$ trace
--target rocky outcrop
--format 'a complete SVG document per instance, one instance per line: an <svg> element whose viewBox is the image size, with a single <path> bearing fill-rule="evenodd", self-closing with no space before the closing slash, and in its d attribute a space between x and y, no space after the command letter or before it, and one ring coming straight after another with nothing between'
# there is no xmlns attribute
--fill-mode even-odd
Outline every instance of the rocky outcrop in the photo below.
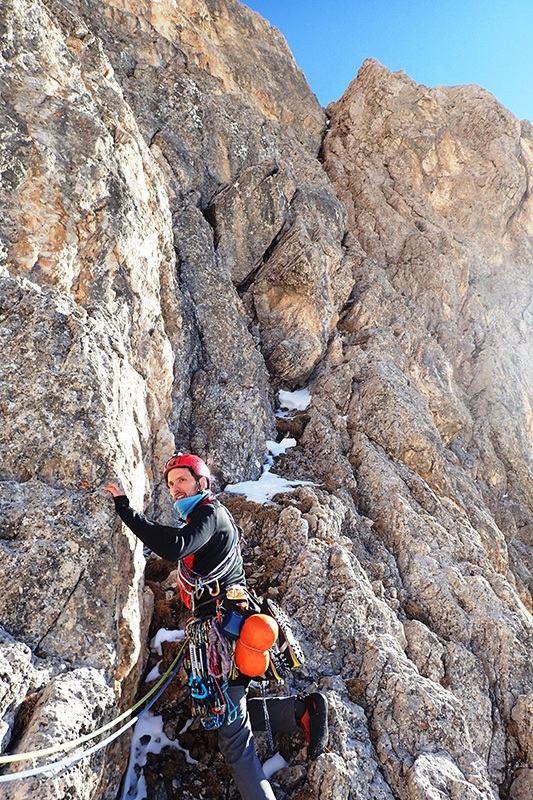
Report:
<svg viewBox="0 0 533 800"><path fill-rule="evenodd" d="M289 434L297 441L272 467L282 476L307 483L260 506L226 491L222 497L246 531L245 556L252 586L279 600L292 615L307 658L287 687L298 692L315 682L330 697L331 750L309 765L299 736L283 737L279 745L289 765L272 779L279 798L389 799L528 797L533 780L530 710L532 693L531 406L532 388L530 291L532 132L477 86L429 89L370 60L327 115L315 100L279 32L238 2L93 2L89 0L7 0L0 9L1 137L0 299L2 444L0 544L2 748L22 752L59 745L105 725L133 703L148 656L148 632L180 623L169 563L147 560L131 535L119 525L101 488L114 475L122 479L135 506L169 520L160 467L174 447L198 451L213 467L218 488L260 475L267 440ZM178 684L156 704L169 738L180 741L199 762L194 768L173 749L150 755L145 769L149 798L236 797L212 738L183 728L187 693ZM0 798L117 798L129 742L126 735L105 750L56 774L0 784ZM312 400L307 408L277 416L277 392L306 387ZM163 667L171 662L175 647L163 647Z"/></svg>
<svg viewBox="0 0 533 800"><path fill-rule="evenodd" d="M475 87L425 89L370 62L363 68L358 79L332 111L332 129L326 144L325 166L347 206L351 227L365 251L385 272L395 291L405 299L406 310L397 324L397 340L410 336L408 311L416 305L415 330L422 324L434 344L423 342L424 355L417 369L410 369L419 391L426 396L444 444L460 440L476 458L484 480L483 494L509 540L528 522L531 477L528 466L529 442L515 426L518 417L528 424L531 381L528 269L531 244L528 234L531 205L529 194L532 135L530 122L520 123L487 93ZM446 360L439 360L437 346L441 348ZM449 383L453 377L463 396Z"/></svg>

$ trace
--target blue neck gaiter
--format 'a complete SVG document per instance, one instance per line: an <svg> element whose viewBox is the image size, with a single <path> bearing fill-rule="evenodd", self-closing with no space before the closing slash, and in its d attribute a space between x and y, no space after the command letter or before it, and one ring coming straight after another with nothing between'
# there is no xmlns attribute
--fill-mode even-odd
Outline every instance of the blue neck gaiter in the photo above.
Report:
<svg viewBox="0 0 533 800"><path fill-rule="evenodd" d="M202 492L191 497L186 497L179 500L174 503L174 507L178 512L181 520L186 520L196 505L210 494L210 490L203 490Z"/></svg>

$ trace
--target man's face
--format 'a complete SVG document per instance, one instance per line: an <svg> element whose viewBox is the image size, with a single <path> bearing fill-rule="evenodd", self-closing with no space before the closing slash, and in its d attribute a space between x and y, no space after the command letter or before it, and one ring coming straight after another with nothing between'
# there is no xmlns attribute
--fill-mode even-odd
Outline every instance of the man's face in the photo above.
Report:
<svg viewBox="0 0 533 800"><path fill-rule="evenodd" d="M191 497L197 494L204 488L202 484L206 480L200 477L200 488L195 478L188 468L181 467L177 467L170 470L167 476L167 482L169 490L175 501L180 500L186 497Z"/></svg>

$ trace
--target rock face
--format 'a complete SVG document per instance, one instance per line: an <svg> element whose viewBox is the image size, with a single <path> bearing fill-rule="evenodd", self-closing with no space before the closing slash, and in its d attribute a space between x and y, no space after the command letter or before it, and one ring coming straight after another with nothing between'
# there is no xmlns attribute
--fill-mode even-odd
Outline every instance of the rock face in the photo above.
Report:
<svg viewBox="0 0 533 800"><path fill-rule="evenodd" d="M533 787L532 447L533 309L531 302L533 132L477 86L429 89L370 60L328 112L320 108L278 31L236 1L4 0L0 9L0 366L1 448L0 477L0 746L21 753L70 742L108 723L133 704L148 657L147 634L180 623L170 565L145 558L134 538L118 524L102 486L115 475L123 480L134 506L170 520L160 468L173 449L194 449L212 465L218 487L260 476L267 440L289 434L298 442L275 461L274 472L307 483L260 506L227 491L222 497L246 532L246 566L256 591L277 598L292 617L307 658L287 688L301 692L314 682L330 697L331 750L309 765L299 737L283 737L279 745L289 765L272 779L278 798L354 800L433 800L438 797L523 800ZM187 693L178 683L157 704L168 738L180 741L199 762L194 768L171 747L149 757L145 770L148 798L237 797L211 736L183 730ZM109 747L58 772L0 783L0 798L116 799L130 742L124 735ZM308 387L309 407L276 417L278 391ZM24 762L3 767L5 776L29 766ZM170 663L174 649L165 645L162 665Z"/></svg>

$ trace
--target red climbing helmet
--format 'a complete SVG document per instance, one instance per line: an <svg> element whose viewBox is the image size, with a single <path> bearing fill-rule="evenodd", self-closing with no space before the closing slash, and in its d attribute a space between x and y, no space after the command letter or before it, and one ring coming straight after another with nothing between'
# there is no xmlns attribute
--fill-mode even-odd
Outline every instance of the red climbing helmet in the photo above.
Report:
<svg viewBox="0 0 533 800"><path fill-rule="evenodd" d="M196 455L190 454L174 453L169 459L164 466L163 475L165 482L168 486L167 476L170 471L175 468L188 468L198 481L201 476L207 478L207 486L210 487L211 477L210 470L202 459Z"/></svg>

